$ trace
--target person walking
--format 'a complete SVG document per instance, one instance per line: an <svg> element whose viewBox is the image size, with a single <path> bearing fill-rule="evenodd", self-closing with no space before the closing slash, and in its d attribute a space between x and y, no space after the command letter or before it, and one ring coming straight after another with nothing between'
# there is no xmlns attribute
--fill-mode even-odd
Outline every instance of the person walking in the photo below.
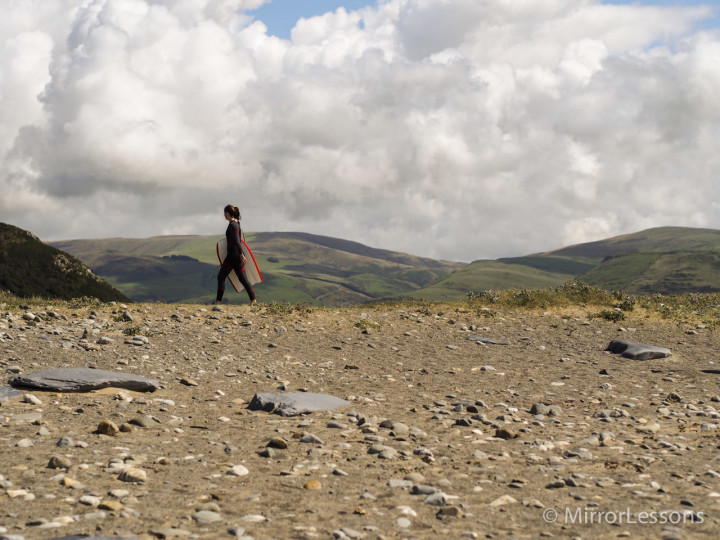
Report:
<svg viewBox="0 0 720 540"><path fill-rule="evenodd" d="M225 289L225 282L231 271L235 271L241 283L245 289L250 299L250 304L256 304L257 302L254 291L245 274L245 269L246 259L242 252L240 220L240 213L239 208L229 204L224 209L224 217L229 222L225 233L227 242L227 254L222 264L217 278L218 280L217 294L215 304L221 304Z"/></svg>

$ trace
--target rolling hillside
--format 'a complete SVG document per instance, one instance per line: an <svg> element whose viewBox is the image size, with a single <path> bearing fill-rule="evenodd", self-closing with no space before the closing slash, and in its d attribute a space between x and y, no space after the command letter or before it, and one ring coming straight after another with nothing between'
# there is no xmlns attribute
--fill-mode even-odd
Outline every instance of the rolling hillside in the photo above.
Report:
<svg viewBox="0 0 720 540"><path fill-rule="evenodd" d="M82 297L93 297L103 301L130 301L126 296L99 277L72 255L45 244L29 232L8 224L0 223L0 290L4 290L24 299L33 297L67 299Z"/></svg>
<svg viewBox="0 0 720 540"><path fill-rule="evenodd" d="M543 270L535 267L517 262L507 262L487 260L483 261L475 261L469 265L414 292L410 296L415 298L436 301L450 301L464 299L470 291L499 290L515 288L522 289L537 289L558 286L573 278L575 274L564 272Z"/></svg>
<svg viewBox="0 0 720 540"><path fill-rule="evenodd" d="M258 233L245 235L263 272L264 282L255 288L262 302L281 301L328 305L343 305L360 303L380 298L405 295L464 266L464 263L440 261L369 247L359 243L322 236L299 233ZM215 253L216 236L163 236L143 239L72 240L52 243L57 247L74 254L119 289L136 301L164 301L209 302L214 298L216 285L215 276L219 265ZM247 301L244 291L240 296L228 290L225 297L234 303Z"/></svg>
<svg viewBox="0 0 720 540"><path fill-rule="evenodd" d="M720 230L677 227L659 227L632 234L623 235L599 241L570 246L553 251L493 261L475 261L465 268L416 291L413 295L431 300L459 300L470 291L513 289L528 289L560 286L571 279L578 279L607 290L622 290L631 294L680 294L690 292L720 292L720 244Z"/></svg>
<svg viewBox="0 0 720 540"><path fill-rule="evenodd" d="M683 251L687 252L704 251L720 251L720 230L682 227L658 227L631 234L623 235L599 241L570 246L542 254L546 256L550 255L562 257L596 259L601 260L606 257L620 254L650 252L664 252Z"/></svg>
<svg viewBox="0 0 720 540"><path fill-rule="evenodd" d="M573 279L579 279L608 290L621 290L633 294L674 293L720 291L720 230L675 227L661 227L640 232L521 257L475 261L470 264L435 260L374 248L351 241L305 233L265 232L246 235L266 280L255 288L262 302L280 301L327 305L357 304L378 299L403 297L430 300L463 300L470 291L558 287ZM210 302L214 297L218 264L215 254L216 236L165 236L141 239L72 240L52 243L56 247L73 254L135 301ZM245 302L247 296L228 291L225 298L234 303Z"/></svg>
<svg viewBox="0 0 720 540"><path fill-rule="evenodd" d="M582 276L583 281L601 286L609 290L617 289L636 294L680 294L694 292L720 292L720 252L706 251L681 252L666 253L636 253L612 256L605 260L602 264Z"/></svg>

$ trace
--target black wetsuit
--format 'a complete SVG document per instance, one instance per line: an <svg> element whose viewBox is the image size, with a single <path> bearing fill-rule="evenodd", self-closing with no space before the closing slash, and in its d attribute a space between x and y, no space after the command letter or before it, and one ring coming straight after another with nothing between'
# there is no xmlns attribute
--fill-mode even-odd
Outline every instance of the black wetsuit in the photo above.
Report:
<svg viewBox="0 0 720 540"><path fill-rule="evenodd" d="M216 301L220 302L223 297L225 289L225 281L231 271L235 271L241 283L245 289L251 301L256 300L253 288L248 281L244 271L244 266L242 262L241 233L240 225L238 221L234 220L229 222L226 232L227 246L227 254L221 266L218 276L218 284Z"/></svg>

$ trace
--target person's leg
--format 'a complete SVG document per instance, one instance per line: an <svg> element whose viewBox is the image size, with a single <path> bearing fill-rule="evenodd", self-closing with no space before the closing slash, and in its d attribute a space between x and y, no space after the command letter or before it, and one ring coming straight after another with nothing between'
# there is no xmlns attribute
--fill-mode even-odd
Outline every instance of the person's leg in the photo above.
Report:
<svg viewBox="0 0 720 540"><path fill-rule="evenodd" d="M245 289L249 297L251 303L253 304L257 303L256 297L252 286L247 279L244 269L244 266L239 265L235 269L235 271L238 276L241 283Z"/></svg>
<svg viewBox="0 0 720 540"><path fill-rule="evenodd" d="M223 264L218 274L217 280L218 282L216 300L215 304L221 304L225 289L225 282L232 268Z"/></svg>

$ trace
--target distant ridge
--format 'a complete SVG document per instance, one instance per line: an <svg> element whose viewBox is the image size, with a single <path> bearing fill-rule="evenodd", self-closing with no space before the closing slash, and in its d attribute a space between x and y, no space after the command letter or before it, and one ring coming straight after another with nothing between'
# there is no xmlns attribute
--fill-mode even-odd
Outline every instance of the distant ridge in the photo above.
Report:
<svg viewBox="0 0 720 540"><path fill-rule="evenodd" d="M74 256L46 244L29 232L9 224L0 223L0 289L5 290L18 297L25 298L35 297L63 299L67 300L80 297L93 297L103 301L131 301L127 297L95 274Z"/></svg>
<svg viewBox="0 0 720 540"><path fill-rule="evenodd" d="M426 299L437 300L459 299L470 291L513 289L532 289L559 286L574 278L610 291L621 290L630 294L681 294L693 292L720 292L720 231L715 229L666 226L653 228L642 231L525 256L493 260L475 261L466 267L419 290L414 293Z"/></svg>
<svg viewBox="0 0 720 540"><path fill-rule="evenodd" d="M384 249L373 248L358 242L331 237L299 232L263 232L254 234L255 239L262 242L281 238L301 240L310 243L355 255L407 265L415 264L419 260L429 267L440 268L444 266L443 262L428 258L424 258Z"/></svg>
<svg viewBox="0 0 720 540"><path fill-rule="evenodd" d="M302 232L261 232L245 233L266 279L255 289L261 302L303 302L316 305L337 306L400 298L446 301L464 300L473 291L513 289L538 289L560 286L572 280L579 280L609 291L621 290L629 294L673 294L720 291L720 230L678 227L658 227L634 233L519 257L475 261L470 264L430 259L368 246L352 241ZM183 302L210 302L214 296L217 265L215 244L219 236L197 236L183 235L134 239L118 238L54 242L55 246L73 254L132 299L138 301ZM228 301L241 304L247 297L227 294Z"/></svg>
<svg viewBox="0 0 720 540"><path fill-rule="evenodd" d="M303 302L316 305L339 306L410 295L413 291L466 265L458 262L442 261L367 246L357 242L301 232L245 232L265 280L255 288L260 302ZM159 236L139 239L117 238L58 241L52 244L73 254L135 301L188 302L208 303L215 297L218 262L215 249L218 236ZM224 297L228 302L239 303L247 300L246 296L232 292Z"/></svg>
<svg viewBox="0 0 720 540"><path fill-rule="evenodd" d="M636 233L621 235L603 240L574 245L541 254L546 256L551 255L563 257L585 257L602 259L606 257L622 254L646 252L661 252L666 253L674 251L697 251L720 250L720 230L700 228L692 228L667 226L647 229Z"/></svg>

